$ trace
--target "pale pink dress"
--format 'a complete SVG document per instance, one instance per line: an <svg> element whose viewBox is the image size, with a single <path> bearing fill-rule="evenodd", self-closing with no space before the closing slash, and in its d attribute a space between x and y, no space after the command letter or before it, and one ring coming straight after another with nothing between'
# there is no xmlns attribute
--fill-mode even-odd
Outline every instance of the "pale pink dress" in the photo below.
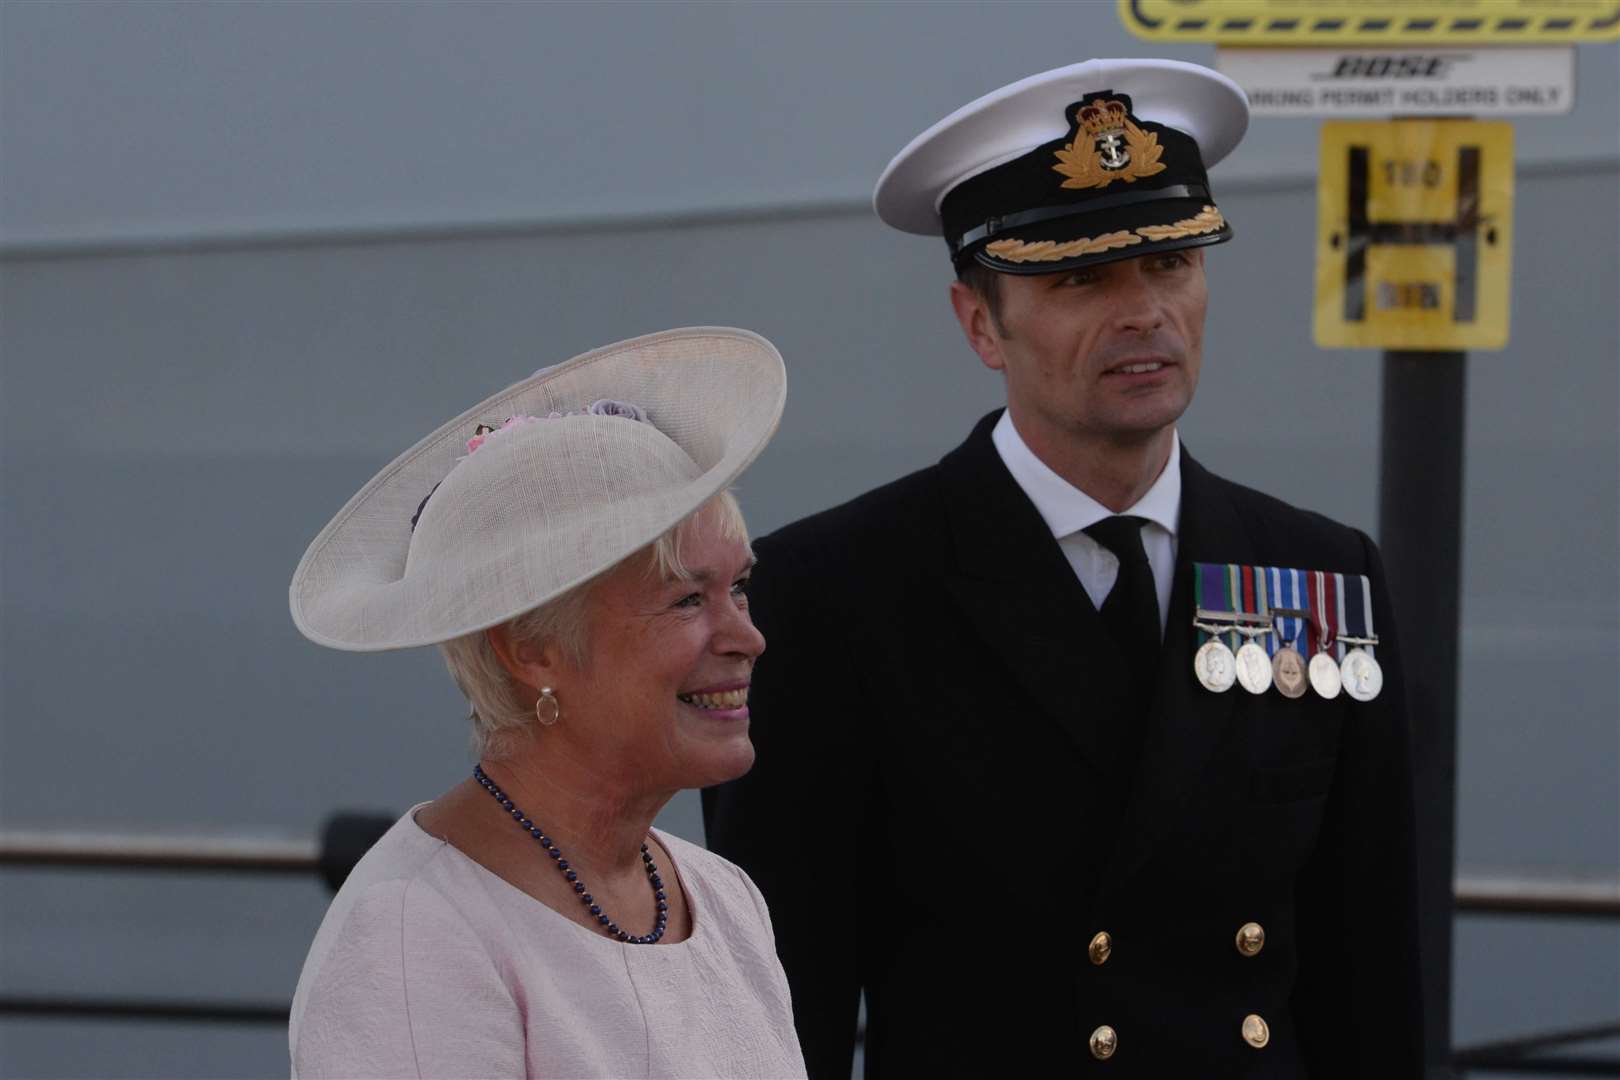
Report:
<svg viewBox="0 0 1620 1080"><path fill-rule="evenodd" d="M656 834L676 865L663 868L666 881L680 880L693 916L693 933L684 943L650 946L624 945L575 923L507 883L415 824L412 808L365 856L334 899L306 959L291 1011L290 1043L293 1077L804 1077L805 1067L793 1024L789 990L775 952L772 927L762 896L741 869L710 852L662 832Z"/></svg>

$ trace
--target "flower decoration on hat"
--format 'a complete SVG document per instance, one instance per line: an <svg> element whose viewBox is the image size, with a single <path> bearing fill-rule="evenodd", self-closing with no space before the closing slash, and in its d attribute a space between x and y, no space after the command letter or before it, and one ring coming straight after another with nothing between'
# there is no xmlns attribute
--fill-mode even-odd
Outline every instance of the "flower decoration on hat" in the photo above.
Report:
<svg viewBox="0 0 1620 1080"><path fill-rule="evenodd" d="M650 422L648 415L644 410L635 404L611 399L602 399L593 403L585 412L589 415L622 417L644 423Z"/></svg>
<svg viewBox="0 0 1620 1080"><path fill-rule="evenodd" d="M512 416L499 425L483 423L476 426L474 436L465 443L469 455L477 451L490 438L504 434L517 427L543 419L549 420L575 416L596 416L619 417L645 423L650 422L645 410L634 404L612 399L600 399L583 409L564 412L553 411L544 418L526 415Z"/></svg>
<svg viewBox="0 0 1620 1080"><path fill-rule="evenodd" d="M612 399L599 399L584 409L565 412L553 411L543 418L530 415L518 415L510 417L500 424L482 423L476 425L473 437L466 441L467 454L457 460L464 460L479 450L490 439L507 434L512 430L543 420L552 420L575 416L596 416L619 417L643 423L651 423L646 411L634 404ZM411 532L415 531L428 502L440 486L441 480L424 496L410 520Z"/></svg>
<svg viewBox="0 0 1620 1080"><path fill-rule="evenodd" d="M536 422L539 418L532 416L515 416L509 418L499 425L480 424L476 427L474 436L466 442L466 447L469 455L475 452L489 439L503 434L529 423Z"/></svg>

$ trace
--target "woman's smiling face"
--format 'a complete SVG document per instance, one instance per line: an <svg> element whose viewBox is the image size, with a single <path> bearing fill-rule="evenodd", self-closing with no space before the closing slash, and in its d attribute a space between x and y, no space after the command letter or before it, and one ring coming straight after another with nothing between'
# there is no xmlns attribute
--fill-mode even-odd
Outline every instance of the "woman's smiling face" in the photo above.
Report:
<svg viewBox="0 0 1620 1080"><path fill-rule="evenodd" d="M541 742L568 743L566 750L605 782L627 793L667 792L716 784L744 774L754 761L746 699L753 666L766 644L749 617L746 589L753 556L745 537L726 537L720 511L711 504L682 526L678 551L688 577L662 574L652 557L628 559L590 587L584 665L560 674L556 690L563 709L563 721L542 733Z"/></svg>

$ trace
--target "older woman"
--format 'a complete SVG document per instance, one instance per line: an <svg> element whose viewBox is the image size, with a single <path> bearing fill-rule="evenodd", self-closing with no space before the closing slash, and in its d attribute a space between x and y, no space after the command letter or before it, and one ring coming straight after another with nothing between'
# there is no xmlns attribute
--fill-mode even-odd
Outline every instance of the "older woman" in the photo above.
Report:
<svg viewBox="0 0 1620 1080"><path fill-rule="evenodd" d="M294 1076L791 1076L805 1071L765 904L750 880L732 864L650 826L674 792L736 778L753 764L746 703L751 667L766 645L748 617L746 588L752 553L729 485L766 444L785 400L782 361L768 342L744 331L694 328L633 340L548 368L454 419L394 461L358 493L311 545L292 580L291 606L298 629L317 643L356 652L439 644L471 708L476 764L468 780L406 814L361 861L333 902L309 953L293 1004L290 1038Z"/></svg>

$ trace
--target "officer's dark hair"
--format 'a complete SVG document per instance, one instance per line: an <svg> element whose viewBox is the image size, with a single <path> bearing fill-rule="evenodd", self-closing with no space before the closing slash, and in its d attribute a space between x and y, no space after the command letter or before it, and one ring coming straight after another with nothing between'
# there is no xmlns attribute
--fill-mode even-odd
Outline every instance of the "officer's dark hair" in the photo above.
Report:
<svg viewBox="0 0 1620 1080"><path fill-rule="evenodd" d="M979 295L985 302L997 333L1004 338L1009 336L1001 318L1002 298L1000 287L1000 273L985 266L970 257L957 266L957 276L958 280Z"/></svg>

